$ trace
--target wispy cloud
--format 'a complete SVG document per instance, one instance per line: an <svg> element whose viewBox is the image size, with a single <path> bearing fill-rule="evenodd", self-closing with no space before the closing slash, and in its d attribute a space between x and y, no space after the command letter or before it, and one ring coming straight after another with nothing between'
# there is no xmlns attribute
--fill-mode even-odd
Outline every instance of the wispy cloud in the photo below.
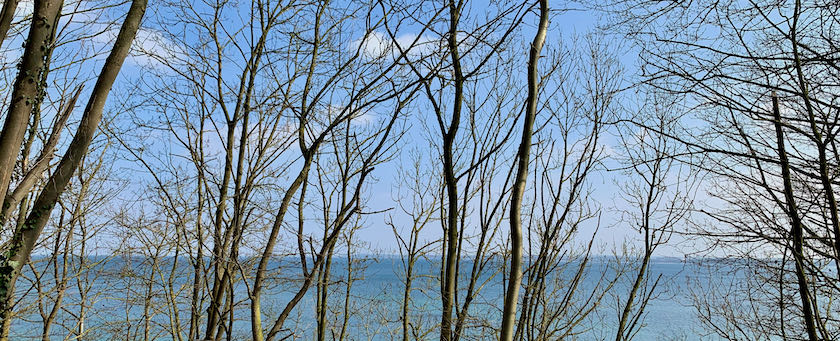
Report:
<svg viewBox="0 0 840 341"><path fill-rule="evenodd" d="M404 34L393 39L388 35L384 33L374 31L361 38L353 42L353 48L361 48L363 54L368 58L374 59L387 57L391 58L395 58L399 55L401 50L406 52L409 57L421 57L429 55L441 50L442 46L442 42L427 36L419 36L415 34Z"/></svg>
<svg viewBox="0 0 840 341"><path fill-rule="evenodd" d="M132 49L132 53L131 57L136 64L149 67L158 67L162 66L162 62L166 61L170 66L184 63L186 55L181 47L171 40L167 38L159 31L150 29L141 29L137 34Z"/></svg>
<svg viewBox="0 0 840 341"><path fill-rule="evenodd" d="M186 55L180 46L166 37L160 31L148 28L140 28L137 33L129 54L127 61L134 64L142 67L157 68L163 68L165 65L170 66L177 66L184 63ZM94 39L97 44L111 44L116 38L118 34L118 29L113 29L105 32Z"/></svg>

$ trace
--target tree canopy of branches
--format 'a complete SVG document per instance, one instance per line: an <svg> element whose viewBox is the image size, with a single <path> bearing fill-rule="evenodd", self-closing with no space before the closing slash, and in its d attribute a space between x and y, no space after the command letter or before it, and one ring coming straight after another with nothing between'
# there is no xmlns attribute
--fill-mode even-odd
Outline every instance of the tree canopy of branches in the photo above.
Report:
<svg viewBox="0 0 840 341"><path fill-rule="evenodd" d="M58 43L60 20L62 16L62 1L36 1L17 76L9 96L10 101L0 137L0 193L4 193L0 198L0 226L7 226L7 221L16 206L18 217L0 255L0 319L3 323L0 333L0 338L8 338L11 319L11 313L15 300L15 284L23 267L27 263L59 197L64 191L86 153L102 118L106 100L137 33L148 4L145 0L132 2L112 48L102 67L74 135L63 156L38 189L33 187L46 176L58 137L63 129L79 95L78 91L70 98L65 99L65 107L56 114L54 124L35 164L30 166L28 161L30 149L38 131L34 129L40 122L41 107L48 90L48 76L52 66L50 61ZM16 1L5 3L0 18L0 29L4 38L9 29L9 16L14 14ZM12 185L12 175L16 170L24 175ZM21 160L17 158L23 144L25 152ZM30 203L22 198L33 195L35 200ZM26 137L26 126L31 124L32 128Z"/></svg>
<svg viewBox="0 0 840 341"><path fill-rule="evenodd" d="M745 285L729 298L697 297L699 311L710 330L727 339L792 339L825 340L838 338L837 309L825 299L836 294L840 234L836 195L838 160L836 142L838 130L836 36L833 32L838 23L836 3L793 1L706 1L683 3L625 1L610 8L620 12L611 28L627 35L641 52L640 82L654 96L671 99L676 117L667 127L659 127L631 118L626 123L654 132L680 146L669 155L709 175L706 205L697 209L707 218L696 222L692 233L709 241L718 251L741 260L727 266ZM748 296L750 307L723 306Z"/></svg>
<svg viewBox="0 0 840 341"><path fill-rule="evenodd" d="M702 332L733 340L754 339L831 340L840 338L840 321L833 297L840 292L840 217L835 189L840 184L838 32L840 5L831 1L707 0L684 2L643 0L550 2L546 0L213 1L6 0L0 11L0 119L0 338L231 340L479 339L536 340L595 338L625 341L648 336L650 308L679 296L692 301ZM657 257L677 254L703 259L681 263L690 275L667 277ZM670 279L690 278L710 263L710 275L680 293ZM578 35L579 21L598 27Z"/></svg>

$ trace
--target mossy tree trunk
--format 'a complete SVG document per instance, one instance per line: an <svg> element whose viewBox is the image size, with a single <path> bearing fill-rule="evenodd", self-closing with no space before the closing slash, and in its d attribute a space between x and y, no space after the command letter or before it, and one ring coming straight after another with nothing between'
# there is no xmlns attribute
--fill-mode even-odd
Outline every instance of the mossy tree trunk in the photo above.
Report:
<svg viewBox="0 0 840 341"><path fill-rule="evenodd" d="M14 285L24 264L28 261L33 248L46 224L59 197L63 192L86 152L99 126L107 97L133 42L146 9L147 0L134 0L118 35L113 48L106 60L91 94L76 133L58 165L35 200L23 224L17 226L11 239L0 257L0 320L4 320L2 338L7 339L10 314L14 300ZM22 141L23 133L34 105L33 99L44 89L39 89L36 75L46 68L44 59L61 6L62 1L36 1L34 18L24 53L21 70L15 83L12 104L0 140L0 193L7 192L9 185L9 179Z"/></svg>

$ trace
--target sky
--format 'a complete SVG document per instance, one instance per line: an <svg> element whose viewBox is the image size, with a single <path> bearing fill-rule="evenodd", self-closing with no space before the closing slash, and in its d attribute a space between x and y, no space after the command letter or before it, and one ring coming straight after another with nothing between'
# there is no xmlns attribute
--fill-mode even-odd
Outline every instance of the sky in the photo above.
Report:
<svg viewBox="0 0 840 341"><path fill-rule="evenodd" d="M389 214L396 211L393 199L398 195L401 177L398 165L411 161L413 147L427 143L424 134L416 129L401 139L393 161L383 167L377 167L375 175L376 183L368 188L370 210L387 212L366 217L365 226L357 234L358 238L368 243L370 252L395 253L396 240L386 221ZM169 15L153 7L152 1L146 20L135 41L132 53L126 61L110 99L109 109L118 111L122 109L117 102L126 98L137 84L147 81L150 70L165 70L159 58L170 61L184 59L184 51L164 34L161 28ZM593 198L602 207L596 243L600 245L594 252L608 254L623 244L638 245L639 235L622 222L620 211L630 209L618 195L617 187L627 178L622 172L606 170L619 166L614 160L607 160L604 165L591 179ZM89 1L69 2L64 6L81 12L75 15L64 33L67 37L81 36L87 33L100 33L89 42L76 44L80 48L98 55L77 69L77 73L63 76L90 80L94 77L115 35L119 26L103 24L126 10L127 4L103 13L84 10L96 7ZM583 9L566 11L552 17L545 46L581 44L587 36L597 36L596 27L601 21L593 11ZM146 196L150 179L137 164L128 159L118 159L113 166L128 179L122 195L122 203ZM360 46L371 57L388 52L387 38L383 32L373 32L365 41L363 32L359 32L351 45ZM603 38L614 48L620 69L628 75L632 74L635 63L634 48ZM659 255L680 257L691 250L678 236L672 239L672 244L661 249ZM619 150L617 137L612 132L604 135L601 148L607 153L614 153ZM408 45L419 34L409 26L397 35L397 44ZM522 37L531 37L538 18L532 13L525 17ZM16 20L22 20L31 14L32 0L21 0ZM359 125L370 124L384 113L365 112L353 123ZM17 58L13 51L20 51L8 46L19 46L19 40L4 44L3 59L8 60ZM584 237L595 230L597 220L593 219L582 228L579 243L588 241ZM441 232L439 224L432 223L425 231L428 239L437 238ZM173 147L161 145L174 142L163 135L149 146L166 150ZM422 49L433 48L434 41L426 35L417 40L430 43L411 53L419 55L427 52ZM412 126L436 126L434 122L407 122ZM397 222L407 223L401 215L393 214ZM241 17L230 20L247 20ZM473 10L480 14L481 8ZM106 236L103 245L109 242ZM87 91L80 98L86 98Z"/></svg>

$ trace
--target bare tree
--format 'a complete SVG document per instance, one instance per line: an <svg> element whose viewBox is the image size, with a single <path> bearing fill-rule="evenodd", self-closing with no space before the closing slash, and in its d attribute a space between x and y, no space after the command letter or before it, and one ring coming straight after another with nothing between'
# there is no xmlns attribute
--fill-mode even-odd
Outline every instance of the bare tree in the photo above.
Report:
<svg viewBox="0 0 840 341"><path fill-rule="evenodd" d="M410 217L411 224L410 228L406 228L397 223L394 214L389 216L386 222L394 231L394 235L398 242L398 248L402 269L401 279L403 284L400 304L400 331L402 340L418 339L431 332L431 328L424 328L422 322L417 320L424 314L415 314L414 292L424 288L418 279L433 275L422 272L422 264L430 261L429 253L440 240L433 237L430 241L423 233L429 224L433 223L437 220L436 211L440 201L439 193L440 183L427 183L434 171L425 167L419 150L414 150L409 157L415 160L412 164L401 170L401 180L396 187L395 200L402 214Z"/></svg>
<svg viewBox="0 0 840 341"><path fill-rule="evenodd" d="M626 255L636 266L631 272L631 283L624 299L618 306L618 321L615 340L632 340L645 323L645 308L662 291L660 283L663 274L654 275L651 270L651 262L655 252L659 247L668 243L675 231L682 232L676 225L684 220L691 210L697 181L686 165L680 163L672 157L677 153L677 145L664 135L633 125L620 132L620 144L625 150L617 157L622 158L623 168L629 179L622 188L622 196L630 208L623 212L622 222L630 225L641 234L642 240L640 255L630 254ZM673 130L673 123L677 119L668 113L668 104L655 103L641 109L651 114L640 113L636 116L650 117L646 120L648 126L655 127L657 132L667 132Z"/></svg>
<svg viewBox="0 0 840 341"><path fill-rule="evenodd" d="M591 179L599 170L607 155L602 139L608 121L615 111L614 97L618 86L618 72L617 65L603 43L591 39L585 48L565 49L561 46L549 45L546 55L547 67L541 88L543 92L541 105L534 135L539 143L535 145L533 174L534 180L525 199L524 250L528 262L523 271L521 312L517 321L514 338L520 340L564 338L581 333L596 324L593 313L613 287L619 276L601 268L608 264L593 262L591 256L600 224L600 206L592 197Z"/></svg>
<svg viewBox="0 0 840 341"><path fill-rule="evenodd" d="M836 174L828 170L838 161L835 145L837 107L835 101L837 66L832 56L837 37L820 33L837 22L836 6L796 1L739 3L734 1L667 4L628 0L612 8L624 13L615 25L638 45L643 63L642 83L664 96L672 96L682 117L667 131L648 126L679 145L678 159L702 170L714 180L706 183L715 204L701 208L707 219L696 222L695 234L705 239L714 250L741 260L721 263L721 268L746 277L739 297L721 301L711 298L698 299L700 312L711 331L725 338L798 338L800 334L811 340L837 338L836 309L821 303L836 292L837 261ZM734 318L735 306L711 308L707 305L732 301L750 301L749 318ZM631 120L642 127L645 123Z"/></svg>
<svg viewBox="0 0 840 341"><path fill-rule="evenodd" d="M456 156L459 129L461 128L465 99L470 97L465 90L485 69L489 60L508 42L508 37L518 27L527 11L524 4L501 4L493 10L497 12L486 21L472 22L473 18L468 15L468 4L463 1L450 1L439 8L441 12L448 12L448 18L439 24L445 28L437 41L444 42L441 52L424 65L424 69L409 60L408 65L415 76L422 81L425 95L431 106L440 134L442 169L447 204L441 207L441 222L444 233L441 272L441 309L440 340L459 340L469 306L475 294L476 282L486 259L482 254L486 251L484 247L491 230L481 228L477 253L468 283L467 293L461 308L456 310L457 296L458 269L463 248L464 231L462 227L466 211L464 203L469 202L469 192L459 194L459 181L462 177L473 178L480 173L478 167L486 162L488 157L497 151L498 147L482 149L477 145L470 165L465 166L467 171L459 176ZM465 35L461 35L463 22L476 27ZM508 134L503 134L502 143L495 141L488 143L495 146L502 145ZM452 98L451 103L443 102L444 93ZM471 43L464 43L463 36L470 37ZM389 35L396 41L394 31L389 29ZM465 67L463 63L468 60L472 64ZM501 36L490 36L500 31Z"/></svg>
<svg viewBox="0 0 840 341"><path fill-rule="evenodd" d="M60 162L32 204L32 209L28 214L22 224L16 226L14 234L4 249L0 265L2 272L0 279L0 317L4 320L3 335L8 335L8 316L14 294L14 285L22 267L29 259L31 252L50 216L52 209L84 156L100 122L106 99L139 28L146 6L146 1L139 0L133 2L115 42L114 48L106 60L74 137ZM47 52L52 50L50 46L60 12L61 2L40 1L36 3L33 23L25 49L22 65L12 95L13 100L0 139L2 163L0 167L0 193L7 192L15 157L20 149L23 131L33 107L40 105L38 84L43 84L38 77L48 68L44 63Z"/></svg>

